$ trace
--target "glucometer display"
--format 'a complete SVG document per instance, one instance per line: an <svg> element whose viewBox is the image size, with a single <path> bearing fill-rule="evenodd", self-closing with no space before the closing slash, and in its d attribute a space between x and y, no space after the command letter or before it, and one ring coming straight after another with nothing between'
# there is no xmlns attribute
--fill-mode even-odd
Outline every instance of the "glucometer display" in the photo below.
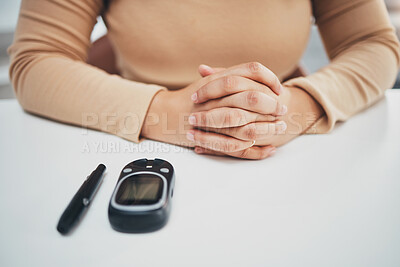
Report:
<svg viewBox="0 0 400 267"><path fill-rule="evenodd" d="M163 182L161 178L154 175L148 174L141 174L128 178L121 183L120 189L117 193L116 198L116 203L123 205L149 205L157 203L161 197L162 194Z"/></svg>

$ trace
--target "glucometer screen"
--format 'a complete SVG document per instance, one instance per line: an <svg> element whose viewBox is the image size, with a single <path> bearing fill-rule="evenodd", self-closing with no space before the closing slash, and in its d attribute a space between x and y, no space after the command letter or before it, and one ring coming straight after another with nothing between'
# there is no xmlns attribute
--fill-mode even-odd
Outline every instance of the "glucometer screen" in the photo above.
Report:
<svg viewBox="0 0 400 267"><path fill-rule="evenodd" d="M149 205L157 203L161 197L162 194L163 182L161 178L157 176L149 174L139 174L141 175L136 175L123 181L120 186L116 195L116 203L124 205Z"/></svg>

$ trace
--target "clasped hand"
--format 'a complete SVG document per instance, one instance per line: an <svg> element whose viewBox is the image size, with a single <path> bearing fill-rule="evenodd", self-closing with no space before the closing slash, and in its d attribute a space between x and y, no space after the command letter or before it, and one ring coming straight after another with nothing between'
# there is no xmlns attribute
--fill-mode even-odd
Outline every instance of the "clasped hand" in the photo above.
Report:
<svg viewBox="0 0 400 267"><path fill-rule="evenodd" d="M265 158L273 154L276 150L273 139L285 132L287 125L281 118L288 110L287 106L282 103L280 96L284 90L279 80L273 72L258 62L252 62L224 69L220 68L214 68L204 65L199 65L199 72L202 78L180 90L174 91L162 91L155 96L142 129L142 136L152 139L185 146L194 147L196 152L203 154L226 155L242 158L253 159Z"/></svg>
<svg viewBox="0 0 400 267"><path fill-rule="evenodd" d="M227 155L235 157L254 159L266 158L276 151L275 146L267 145L258 146L259 143L268 143L268 139L283 133L287 127L286 123L280 120L280 116L285 115L288 107L280 103L278 96L283 90L279 80L274 73L260 63L253 62L226 69L216 69L203 65L199 66L199 72L203 77L207 77L207 81L191 95L191 99L195 104L192 112L188 118L188 123L195 128L187 132L187 139L195 145L195 152L219 155Z"/></svg>

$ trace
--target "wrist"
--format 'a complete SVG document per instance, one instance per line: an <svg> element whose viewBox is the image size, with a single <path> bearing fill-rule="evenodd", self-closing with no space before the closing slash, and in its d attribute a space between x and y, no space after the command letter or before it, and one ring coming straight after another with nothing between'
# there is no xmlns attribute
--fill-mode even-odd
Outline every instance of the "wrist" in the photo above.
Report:
<svg viewBox="0 0 400 267"><path fill-rule="evenodd" d="M285 103L288 107L288 111L283 120L287 121L288 127L288 131L293 135L299 135L305 132L314 125L317 120L324 114L323 110L319 103L309 94L305 90L295 87L285 87L285 92L282 96L283 105Z"/></svg>
<svg viewBox="0 0 400 267"><path fill-rule="evenodd" d="M184 146L188 146L188 142L186 138L186 128L191 126L187 122L187 118L191 109L191 103L189 99L182 89L178 91L161 91L155 95L149 107L148 112L142 127L141 135L146 138L163 142Z"/></svg>
<svg viewBox="0 0 400 267"><path fill-rule="evenodd" d="M159 140L161 131L162 133L161 124L161 119L166 110L168 110L168 104L169 96L168 98L169 91L158 91L154 96L151 102L146 115L143 123L141 132L141 136L150 139Z"/></svg>
<svg viewBox="0 0 400 267"><path fill-rule="evenodd" d="M285 87L282 93L279 97L280 103L286 105L288 108L287 114L279 118L287 123L287 128L284 134L277 135L270 144L276 146L280 146L288 142L298 136L302 134L312 127L315 123L323 114L323 110L319 104L314 100L314 98L305 91L299 88L295 87Z"/></svg>

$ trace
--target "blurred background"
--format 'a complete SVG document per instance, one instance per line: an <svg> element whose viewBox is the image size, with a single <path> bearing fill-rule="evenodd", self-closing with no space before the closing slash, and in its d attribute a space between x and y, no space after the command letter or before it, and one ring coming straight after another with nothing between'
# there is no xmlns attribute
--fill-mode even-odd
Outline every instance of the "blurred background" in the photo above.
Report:
<svg viewBox="0 0 400 267"><path fill-rule="evenodd" d="M22 0L0 0L0 79L0 99L14 98L15 97L9 81L8 72L8 68L9 62L7 54L7 48L12 42L14 29L16 25L20 2ZM314 72L329 62L326 56L316 27L313 27L312 32L307 50L301 62L308 72ZM386 4L389 11L392 22L395 26L397 31L397 35L400 36L400 0L385 0ZM107 31L101 20L96 26L92 34L92 41L103 35ZM395 85L394 88L400 88L400 72Z"/></svg>

